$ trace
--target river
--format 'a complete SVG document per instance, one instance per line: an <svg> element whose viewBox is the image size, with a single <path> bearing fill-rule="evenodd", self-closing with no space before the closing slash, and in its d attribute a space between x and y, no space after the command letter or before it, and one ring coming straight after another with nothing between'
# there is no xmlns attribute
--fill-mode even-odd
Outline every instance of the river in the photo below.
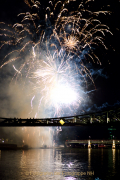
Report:
<svg viewBox="0 0 120 180"><path fill-rule="evenodd" d="M63 149L40 149L18 150L0 150L0 180L39 180L37 179L44 180L110 180L114 179L115 180L120 179L120 149L78 149L74 148L68 149L69 148Z"/></svg>

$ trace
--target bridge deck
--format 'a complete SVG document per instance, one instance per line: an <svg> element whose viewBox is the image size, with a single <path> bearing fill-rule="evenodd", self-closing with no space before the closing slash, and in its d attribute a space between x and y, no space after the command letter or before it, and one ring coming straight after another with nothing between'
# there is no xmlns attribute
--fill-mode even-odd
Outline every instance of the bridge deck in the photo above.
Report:
<svg viewBox="0 0 120 180"><path fill-rule="evenodd" d="M91 126L95 125L104 126L108 126L112 125L117 126L119 125L120 127L120 108L116 108L118 109L112 109L105 111L99 112L95 112L87 114L77 115L78 116L60 117L52 118L34 119L36 118L30 119L12 118L8 118L0 117L0 126L62 126L60 125L67 126L85 126L83 125Z"/></svg>

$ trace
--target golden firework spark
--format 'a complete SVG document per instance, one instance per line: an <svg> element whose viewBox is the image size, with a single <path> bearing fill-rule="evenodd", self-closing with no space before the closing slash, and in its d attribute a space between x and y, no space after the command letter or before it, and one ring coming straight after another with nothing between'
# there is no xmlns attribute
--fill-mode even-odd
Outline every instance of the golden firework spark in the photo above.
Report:
<svg viewBox="0 0 120 180"><path fill-rule="evenodd" d="M73 50L76 49L79 42L78 38L74 36L70 35L70 36L64 38L64 45L65 47L71 49L69 50Z"/></svg>

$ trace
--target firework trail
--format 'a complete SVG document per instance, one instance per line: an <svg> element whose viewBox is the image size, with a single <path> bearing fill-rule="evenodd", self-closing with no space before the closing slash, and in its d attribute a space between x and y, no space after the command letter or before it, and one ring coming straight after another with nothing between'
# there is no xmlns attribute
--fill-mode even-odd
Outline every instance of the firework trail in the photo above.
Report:
<svg viewBox="0 0 120 180"><path fill-rule="evenodd" d="M36 97L36 93L39 94L38 108L36 116L39 116L39 109L42 104L47 111L55 111L49 116L61 116L65 114L64 109L69 108L69 113L72 109L72 113L78 108L83 98L83 84L87 82L89 78L94 85L94 82L89 70L85 64L87 60L94 62L101 64L100 60L94 53L95 47L101 44L106 50L107 48L104 43L104 37L106 32L112 33L110 32L109 27L101 23L96 17L101 13L105 14L110 12L102 11L92 12L88 7L93 0L81 1L73 0L57 1L55 0L47 2L46 7L42 1L24 0L30 9L30 12L22 13L18 14L19 18L21 18L21 22L13 25L7 25L3 22L0 23L0 34L1 38L0 45L0 51L5 45L10 45L14 50L8 53L4 58L1 67L11 63L15 72L15 78L23 77L27 77L33 85L33 94L31 102L31 108L33 108L33 103ZM15 62L19 62L19 68L16 69Z"/></svg>

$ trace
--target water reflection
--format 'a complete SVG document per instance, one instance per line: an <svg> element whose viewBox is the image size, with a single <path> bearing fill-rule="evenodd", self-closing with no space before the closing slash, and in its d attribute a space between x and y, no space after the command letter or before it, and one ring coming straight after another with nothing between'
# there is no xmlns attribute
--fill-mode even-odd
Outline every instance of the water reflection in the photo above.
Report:
<svg viewBox="0 0 120 180"><path fill-rule="evenodd" d="M88 170L91 170L91 148L88 148Z"/></svg>
<svg viewBox="0 0 120 180"><path fill-rule="evenodd" d="M103 151L104 149L102 147L101 152L101 165L103 165Z"/></svg>
<svg viewBox="0 0 120 180"><path fill-rule="evenodd" d="M117 152L118 150L117 159L119 166L120 164L120 153L119 155L120 150L118 148Z"/></svg>
<svg viewBox="0 0 120 180"><path fill-rule="evenodd" d="M54 149L41 149L37 150L23 151L21 159L21 168L25 169L27 166L27 171L24 173L27 174L29 176L39 177L40 175L40 179L44 180L48 179L63 179L62 170L62 164L61 159L62 159L60 151L56 151L56 153ZM56 158L53 158L54 157ZM55 178L54 177L55 175Z"/></svg>
<svg viewBox="0 0 120 180"><path fill-rule="evenodd" d="M120 156L119 149L83 149L77 149L73 148L75 149L62 149L64 150L58 149L33 149L24 151L20 150L16 151L0 151L0 179L4 179L11 180L15 179L20 180L28 179L32 180L33 179L38 180L36 179L45 180L77 180L77 179L81 180L81 179L85 180L89 179L92 180L98 177L101 179L110 179L110 177L117 176L120 178L119 170L120 166L120 160L119 162ZM117 170L118 168L118 172L117 174Z"/></svg>
<svg viewBox="0 0 120 180"><path fill-rule="evenodd" d="M76 180L76 178L72 177L66 177L65 180Z"/></svg>
<svg viewBox="0 0 120 180"><path fill-rule="evenodd" d="M113 169L115 169L115 153L116 149L112 149L113 162Z"/></svg>

